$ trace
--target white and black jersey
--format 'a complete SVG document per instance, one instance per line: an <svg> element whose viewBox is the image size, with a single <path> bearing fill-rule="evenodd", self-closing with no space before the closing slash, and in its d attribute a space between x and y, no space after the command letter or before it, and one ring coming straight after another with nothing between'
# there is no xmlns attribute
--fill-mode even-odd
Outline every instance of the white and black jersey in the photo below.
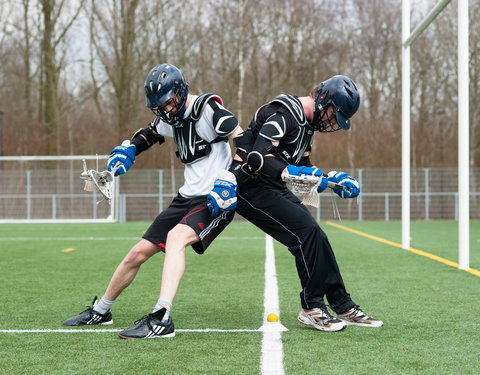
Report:
<svg viewBox="0 0 480 375"><path fill-rule="evenodd" d="M227 141L213 142L219 137L227 137L234 129L229 132L222 129L217 132L215 128L213 119L214 111L210 105L206 105L203 110L200 117L195 124L195 132L200 138L190 137L182 138L182 144L178 144L178 137L175 137L174 128L170 125L160 120L156 124L156 130L160 135L176 139L179 153L188 151L195 148L195 143L205 141L210 143L211 149L210 153L203 157L185 165L184 175L185 181L183 186L179 189L179 193L185 198L189 198L201 195L207 195L211 190L215 179L219 171L228 169L231 163L231 149ZM191 102L184 115L185 118L189 117L196 101L200 96L192 96ZM224 107L217 103L217 107L224 110Z"/></svg>

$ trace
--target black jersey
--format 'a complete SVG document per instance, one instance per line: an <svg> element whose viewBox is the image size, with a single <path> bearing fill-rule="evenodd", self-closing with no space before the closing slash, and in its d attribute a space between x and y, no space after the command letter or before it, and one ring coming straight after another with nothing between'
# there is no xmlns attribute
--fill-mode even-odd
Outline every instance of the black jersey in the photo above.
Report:
<svg viewBox="0 0 480 375"><path fill-rule="evenodd" d="M263 136L273 142L277 141L279 143L275 150L278 157L282 158L286 163L297 165L305 152L310 150L312 142L314 131L310 124L306 119L302 106L299 100L295 97L287 95L281 95L276 98L259 109L250 123L249 128L252 132L255 139L259 136Z"/></svg>
<svg viewBox="0 0 480 375"><path fill-rule="evenodd" d="M278 146L269 148L269 153L273 154L282 161L286 165L291 164L298 165L305 151L310 151L314 132L312 127L305 116L301 102L295 97L287 95L280 95L268 103L258 109L256 113L248 127L251 137L249 143L254 144L258 137L262 137L271 142L278 142ZM277 187L284 188L285 184L280 178L274 179L261 175L256 178L260 182ZM246 156L252 149L242 149L238 148L237 153L246 161Z"/></svg>

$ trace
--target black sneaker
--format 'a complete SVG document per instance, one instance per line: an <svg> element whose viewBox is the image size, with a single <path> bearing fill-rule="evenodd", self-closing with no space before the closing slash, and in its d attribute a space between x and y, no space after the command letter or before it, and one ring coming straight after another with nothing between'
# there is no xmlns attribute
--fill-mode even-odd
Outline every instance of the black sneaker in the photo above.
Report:
<svg viewBox="0 0 480 375"><path fill-rule="evenodd" d="M164 307L156 312L145 316L134 322L135 326L120 332L118 337L125 339L136 339L153 338L174 337L175 335L173 322L170 316L165 322L161 321L167 311Z"/></svg>
<svg viewBox="0 0 480 375"><path fill-rule="evenodd" d="M76 316L70 318L63 322L63 326L73 326L96 325L109 325L113 324L112 315L110 311L106 312L105 314L101 314L94 310L94 306L96 305L97 297L96 295L92 301L92 305L82 312Z"/></svg>

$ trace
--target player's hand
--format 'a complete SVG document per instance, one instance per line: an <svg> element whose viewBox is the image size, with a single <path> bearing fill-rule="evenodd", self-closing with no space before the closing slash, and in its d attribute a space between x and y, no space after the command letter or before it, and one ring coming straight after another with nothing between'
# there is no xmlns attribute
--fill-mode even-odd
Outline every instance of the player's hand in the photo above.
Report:
<svg viewBox="0 0 480 375"><path fill-rule="evenodd" d="M237 196L236 192L238 187L236 181L235 175L228 171L224 170L219 173L217 178L214 183L214 187L207 197L207 207L212 217L217 217L221 213L225 211L235 211L237 204Z"/></svg>
<svg viewBox="0 0 480 375"><path fill-rule="evenodd" d="M124 174L128 171L135 161L136 146L125 141L121 145L116 147L111 151L110 156L107 163L107 167L108 171L112 172L119 162L121 164L117 169L114 175L117 176Z"/></svg>
<svg viewBox="0 0 480 375"><path fill-rule="evenodd" d="M332 187L332 189L336 194L342 198L353 198L357 197L360 193L360 186L357 180L352 177L344 172L332 171L328 173L328 181L340 187Z"/></svg>
<svg viewBox="0 0 480 375"><path fill-rule="evenodd" d="M327 188L328 184L328 180L323 174L322 170L314 167L288 165L282 172L282 180L288 180L289 176L304 177L307 179L310 176L319 178L319 183L317 189L317 193L321 193Z"/></svg>

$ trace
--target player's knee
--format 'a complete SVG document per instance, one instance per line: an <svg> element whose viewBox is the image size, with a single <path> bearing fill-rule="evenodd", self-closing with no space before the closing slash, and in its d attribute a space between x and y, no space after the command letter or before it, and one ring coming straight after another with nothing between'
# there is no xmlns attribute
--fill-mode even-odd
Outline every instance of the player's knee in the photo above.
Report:
<svg viewBox="0 0 480 375"><path fill-rule="evenodd" d="M323 242L328 241L328 238L326 234L320 227L317 223L315 226L312 226L312 232L315 236L316 240L319 241Z"/></svg>
<svg viewBox="0 0 480 375"><path fill-rule="evenodd" d="M127 255L124 260L124 263L128 264L132 266L138 266L142 264L153 255L152 252L140 243L138 243L131 249Z"/></svg>
<svg viewBox="0 0 480 375"><path fill-rule="evenodd" d="M169 231L167 235L167 249L171 247L170 244L176 244L175 248L181 247L185 247L190 245L198 241L198 236L193 230L193 229L185 225L178 225Z"/></svg>

